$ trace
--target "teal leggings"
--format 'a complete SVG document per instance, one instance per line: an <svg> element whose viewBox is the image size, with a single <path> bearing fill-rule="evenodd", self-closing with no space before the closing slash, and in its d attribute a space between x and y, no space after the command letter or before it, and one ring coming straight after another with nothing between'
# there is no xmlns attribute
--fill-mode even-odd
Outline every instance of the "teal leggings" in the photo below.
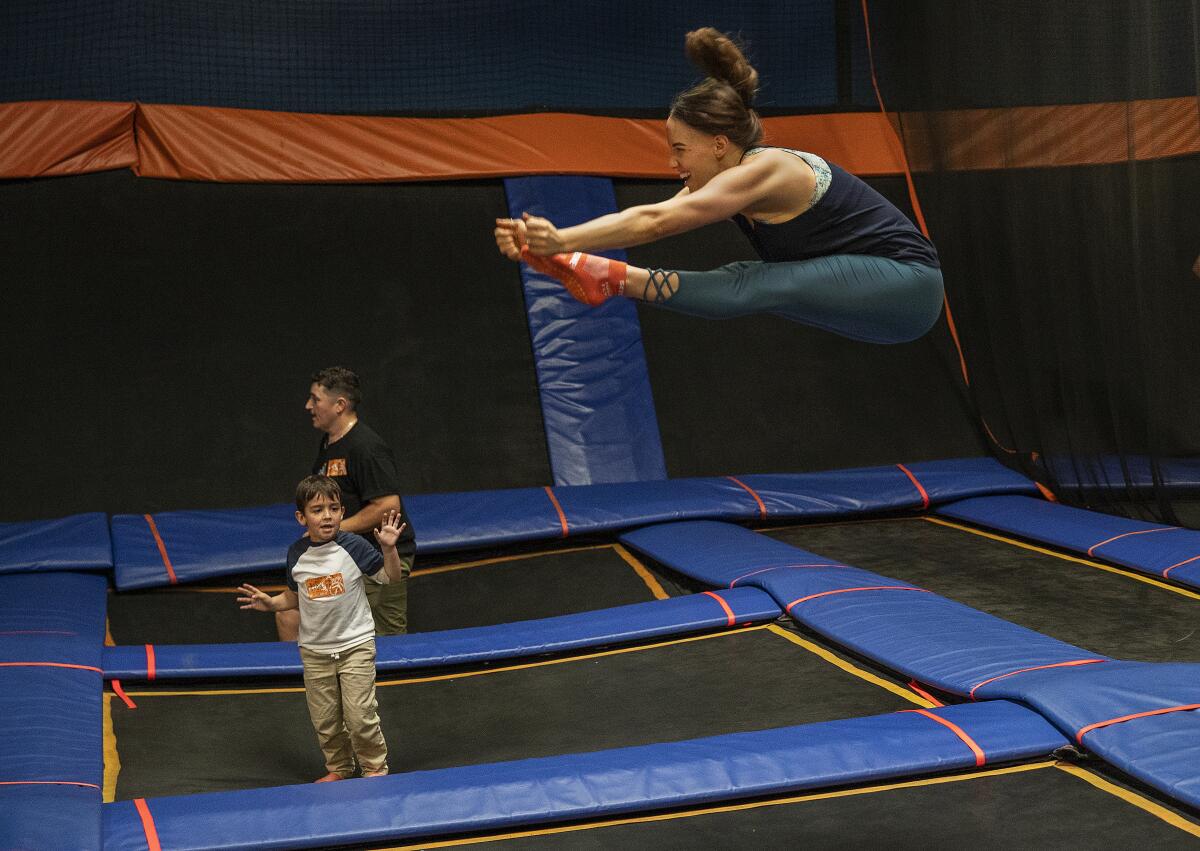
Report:
<svg viewBox="0 0 1200 851"><path fill-rule="evenodd" d="M734 317L757 313L769 313L860 341L887 344L913 341L930 330L940 315L943 302L943 278L939 268L864 255L833 255L801 261L789 262L746 261L729 264L707 272L680 271L678 291L660 305L682 313L712 319Z"/></svg>

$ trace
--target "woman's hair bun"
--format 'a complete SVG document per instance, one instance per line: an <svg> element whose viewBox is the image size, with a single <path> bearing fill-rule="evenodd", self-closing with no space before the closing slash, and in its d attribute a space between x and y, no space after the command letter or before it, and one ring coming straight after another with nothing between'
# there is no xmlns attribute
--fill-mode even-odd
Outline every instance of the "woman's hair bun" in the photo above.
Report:
<svg viewBox="0 0 1200 851"><path fill-rule="evenodd" d="M707 75L727 83L734 88L747 108L752 107L758 88L758 73L750 64L743 53L741 44L713 27L705 27L686 33L685 48L688 58Z"/></svg>

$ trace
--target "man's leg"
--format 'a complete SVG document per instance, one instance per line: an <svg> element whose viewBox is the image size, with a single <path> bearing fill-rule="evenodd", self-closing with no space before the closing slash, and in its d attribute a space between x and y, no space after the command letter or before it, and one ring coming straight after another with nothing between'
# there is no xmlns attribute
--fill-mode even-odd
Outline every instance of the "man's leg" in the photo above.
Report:
<svg viewBox="0 0 1200 851"><path fill-rule="evenodd" d="M410 556L403 559L404 579L399 582L390 582L385 585L370 581L365 582L365 588L374 620L377 635L388 635L405 634L407 630L407 586L408 576L414 559Z"/></svg>

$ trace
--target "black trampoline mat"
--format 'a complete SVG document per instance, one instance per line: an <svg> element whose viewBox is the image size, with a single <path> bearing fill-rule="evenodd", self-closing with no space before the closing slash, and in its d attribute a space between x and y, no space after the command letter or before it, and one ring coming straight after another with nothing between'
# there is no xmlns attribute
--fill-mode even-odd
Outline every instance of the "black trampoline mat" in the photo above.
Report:
<svg viewBox="0 0 1200 851"><path fill-rule="evenodd" d="M1115 573L956 528L917 518L775 529L768 532L771 537L851 565L914 584L961 603L1088 650L1126 660L1162 662L1200 661L1200 600L1142 581L1131 573Z"/></svg>
<svg viewBox="0 0 1200 851"><path fill-rule="evenodd" d="M409 580L409 632L421 632L481 626L595 610L651 600L661 593L672 597L685 592L672 579L646 566L649 582L624 560L613 545L544 552L415 570ZM224 584L201 587L188 586L108 594L109 631L116 644L194 644L277 641L273 616L239 609L235 601L238 578ZM264 581L282 583L283 571ZM269 585L276 593L283 585Z"/></svg>
<svg viewBox="0 0 1200 851"><path fill-rule="evenodd" d="M1196 847L1196 835L1051 764L1041 763L1032 766L974 773L901 784L884 784L832 795L801 795L747 805L729 805L646 818L632 817L604 822L510 832L483 843L473 836L470 846L520 851L524 849L597 849L630 848L679 849L796 847L806 849L884 848L923 851L933 848L999 849L1079 848L1094 849L1179 849ZM451 841L389 847L396 849L443 847L459 844Z"/></svg>
<svg viewBox="0 0 1200 851"><path fill-rule="evenodd" d="M871 715L914 707L908 699L833 665L795 643L781 627L748 628L469 674L381 679L378 694L391 771L402 772L598 750ZM139 708L130 711L119 701L110 701L121 769L115 796L119 799L304 783L325 772L301 690L246 693L244 689L182 694L180 688L128 692Z"/></svg>

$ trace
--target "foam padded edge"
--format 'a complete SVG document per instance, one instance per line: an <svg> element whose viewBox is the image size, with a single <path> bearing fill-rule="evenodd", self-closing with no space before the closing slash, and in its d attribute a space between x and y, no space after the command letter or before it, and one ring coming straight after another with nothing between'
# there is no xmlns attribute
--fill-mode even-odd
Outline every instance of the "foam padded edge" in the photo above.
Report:
<svg viewBox="0 0 1200 851"><path fill-rule="evenodd" d="M666 479L666 469L641 337L637 307L630 299L614 298L595 308L579 303L556 281L521 263L520 268L550 462L556 485L568 485ZM552 215L561 228L617 211L612 179L588 176L544 175L503 179L510 215ZM605 256L624 262L624 250L604 251Z"/></svg>
<svg viewBox="0 0 1200 851"><path fill-rule="evenodd" d="M54 784L50 785L16 785L0 787L0 849L102 849L101 790L93 788Z"/></svg>
<svg viewBox="0 0 1200 851"><path fill-rule="evenodd" d="M1162 712L1189 706L1200 706L1200 663L1151 663L1116 661L1070 669L1033 671L980 688L980 696L1020 700L1037 710L1067 736L1115 766L1177 800L1200 807L1200 709ZM1129 720L1102 726L1093 726L1121 717Z"/></svg>
<svg viewBox="0 0 1200 851"><path fill-rule="evenodd" d="M952 460L802 474L736 476L475 492L405 495L406 508L416 532L418 553L433 553L610 532L648 524L703 518L731 520L833 517L894 510L920 509L924 504L983 493L1034 493L1034 484L990 459L956 459ZM116 583L120 589L155 587L180 582L282 567L287 547L299 536L291 504L219 511L176 511L151 515L118 515L111 520Z"/></svg>
<svg viewBox="0 0 1200 851"><path fill-rule="evenodd" d="M377 669L382 671L427 668L548 654L775 619L781 613L770 597L758 589L744 588L721 592L722 603L709 594L687 595L594 611L491 626L377 638ZM300 675L302 668L295 644L268 641L264 643L198 645L155 645L154 658L157 679L278 675ZM148 659L144 645L104 648L104 675L111 679L146 679Z"/></svg>
<svg viewBox="0 0 1200 851"><path fill-rule="evenodd" d="M969 499L941 507L936 513L1056 546L1145 573L1200 588L1200 532L1113 516L1020 496L992 496Z"/></svg>
<svg viewBox="0 0 1200 851"><path fill-rule="evenodd" d="M5 523L0 523L0 573L90 570L107 571L113 567L113 553L107 518L104 513L93 512L49 520Z"/></svg>
<svg viewBox="0 0 1200 851"><path fill-rule="evenodd" d="M213 577L283 567L287 548L303 534L290 503L241 509L167 512L151 515L116 515L112 519L115 582L119 589L149 588Z"/></svg>
<svg viewBox="0 0 1200 851"><path fill-rule="evenodd" d="M67 782L100 785L103 781L102 675L99 671L54 667L0 667L0 750L0 782L45 783Z"/></svg>
<svg viewBox="0 0 1200 851"><path fill-rule="evenodd" d="M303 847L412 838L612 815L976 767L976 755L950 728L917 712L899 713L604 751L402 774L377 779L151 799L147 803L163 847L193 849L228 847ZM1064 738L1036 714L1004 701L929 710L965 731L993 763L1044 756L1065 744ZM144 849L143 825L131 801L103 807L105 849Z"/></svg>
<svg viewBox="0 0 1200 851"><path fill-rule="evenodd" d="M822 557L738 526L708 521L692 521L643 529L621 536L622 543L680 572L702 580L765 589L790 616L829 639L887 667L946 691L966 695L981 682L1024 668L1103 657L899 581Z"/></svg>
<svg viewBox="0 0 1200 851"><path fill-rule="evenodd" d="M107 580L103 575L68 572L0 574L0 662L52 662L97 667L101 666L101 648L105 634Z"/></svg>

